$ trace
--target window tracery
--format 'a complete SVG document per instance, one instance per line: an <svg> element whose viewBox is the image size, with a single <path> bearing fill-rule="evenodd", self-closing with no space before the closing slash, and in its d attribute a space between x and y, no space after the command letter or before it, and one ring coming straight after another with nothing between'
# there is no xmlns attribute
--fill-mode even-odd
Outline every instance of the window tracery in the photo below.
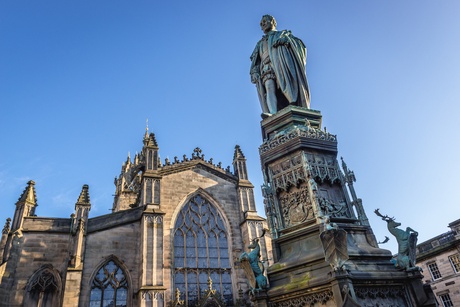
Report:
<svg viewBox="0 0 460 307"><path fill-rule="evenodd" d="M96 274L91 285L90 307L127 307L128 289L128 283L125 275L122 269L112 260L110 260L103 265Z"/></svg>
<svg viewBox="0 0 460 307"><path fill-rule="evenodd" d="M40 269L35 272L30 279L26 288L27 289L27 293L24 300L24 306L41 306L46 307L51 306L55 306L59 304L59 300L61 288L62 285L60 276L58 271L55 270L52 265L46 264L48 265L43 265Z"/></svg>
<svg viewBox="0 0 460 307"><path fill-rule="evenodd" d="M201 195L196 195L185 205L179 213L175 224L173 241L174 249L174 267L173 271L175 288L185 295L183 298L190 307L202 297L204 292L208 287L208 280L210 277L215 288L222 296L227 305L233 305L232 283L231 276L231 266L229 257L228 242L228 235L222 218L214 206Z"/></svg>

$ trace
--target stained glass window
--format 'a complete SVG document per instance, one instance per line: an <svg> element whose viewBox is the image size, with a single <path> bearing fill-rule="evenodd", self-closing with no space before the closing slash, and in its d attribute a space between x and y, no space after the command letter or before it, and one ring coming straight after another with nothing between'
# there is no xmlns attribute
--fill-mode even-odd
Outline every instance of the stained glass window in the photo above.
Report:
<svg viewBox="0 0 460 307"><path fill-rule="evenodd" d="M232 283L231 276L231 269L228 246L228 235L222 218L214 206L207 201L204 197L197 195L186 204L179 213L175 224L174 235L174 284L176 289L179 289L188 305L193 306L195 302L199 300L208 286L208 278L211 277L213 288L222 295L222 298L228 306L233 305Z"/></svg>
<svg viewBox="0 0 460 307"><path fill-rule="evenodd" d="M111 260L106 263L97 273L92 283L92 287L90 299L90 307L127 307L128 284L123 270Z"/></svg>

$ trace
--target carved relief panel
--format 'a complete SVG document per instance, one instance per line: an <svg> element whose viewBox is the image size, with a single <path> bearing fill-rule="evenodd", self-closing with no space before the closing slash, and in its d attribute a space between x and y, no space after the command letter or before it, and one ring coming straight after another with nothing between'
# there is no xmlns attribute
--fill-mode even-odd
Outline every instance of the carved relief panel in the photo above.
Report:
<svg viewBox="0 0 460 307"><path fill-rule="evenodd" d="M267 206L266 210L270 210L270 223L278 229L290 227L314 218L312 203L313 202L308 180L308 167L303 157L303 153L299 151L280 160L268 166L269 183L265 184L264 195L267 200ZM279 225L278 219L281 219L283 225Z"/></svg>
<svg viewBox="0 0 460 307"><path fill-rule="evenodd" d="M316 197L319 207L323 215L334 217L351 218L352 216L351 211L348 206L345 197L344 192L341 187L337 182L332 185L327 183L325 184L319 185L318 191Z"/></svg>
<svg viewBox="0 0 460 307"><path fill-rule="evenodd" d="M335 155L330 155L310 153L305 153L305 158L309 166L310 173L312 177L316 180L320 182L324 182L326 181L330 183L338 182L342 182L342 175Z"/></svg>
<svg viewBox="0 0 460 307"><path fill-rule="evenodd" d="M269 175L271 179L271 186L274 191L278 191L282 190L286 191L292 186L298 186L302 182L307 181L307 172L306 165L303 160L301 152L298 152L268 166L269 168Z"/></svg>
<svg viewBox="0 0 460 307"><path fill-rule="evenodd" d="M286 227L294 226L301 223L314 218L311 195L310 195L308 183L304 183L298 187L293 187L288 191L282 191L279 195L279 200L281 205L281 209Z"/></svg>

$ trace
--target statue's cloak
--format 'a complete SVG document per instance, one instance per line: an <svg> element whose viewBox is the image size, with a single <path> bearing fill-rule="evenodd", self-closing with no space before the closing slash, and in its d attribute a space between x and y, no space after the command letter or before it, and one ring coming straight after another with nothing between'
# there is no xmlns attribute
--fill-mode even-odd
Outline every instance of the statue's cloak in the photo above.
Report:
<svg viewBox="0 0 460 307"><path fill-rule="evenodd" d="M271 65L275 73L278 90L282 92L288 103L303 107L310 108L310 91L308 85L307 76L305 72L305 65L307 61L307 51L303 42L298 38L291 34L291 31L284 30L280 31L272 31L268 33L267 41ZM264 39L263 37L257 44L252 53L251 58L252 63L251 68L251 73L255 72L259 73L262 66L260 55L262 52L262 42ZM267 104L265 94L265 88L260 78L256 81L257 90L263 113L268 112ZM284 45L279 45L275 48L274 46L279 39L287 43Z"/></svg>
<svg viewBox="0 0 460 307"><path fill-rule="evenodd" d="M286 29L281 31L272 31L268 33L268 43L269 55L276 78L277 85L284 95L290 104L308 108L310 104L310 94L305 70L306 60L306 48L303 42L298 38L293 35ZM262 40L258 42L251 58L253 65L251 66L261 65L259 56L259 52L262 44ZM257 84L260 99L265 101L265 95L261 94L265 90L260 88L263 84ZM283 41L287 43L276 46L277 41Z"/></svg>

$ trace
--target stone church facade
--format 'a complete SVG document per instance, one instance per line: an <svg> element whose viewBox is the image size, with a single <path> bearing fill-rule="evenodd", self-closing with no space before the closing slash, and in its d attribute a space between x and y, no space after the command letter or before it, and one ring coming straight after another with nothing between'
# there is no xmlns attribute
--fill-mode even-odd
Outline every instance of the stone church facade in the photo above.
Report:
<svg viewBox="0 0 460 307"><path fill-rule="evenodd" d="M89 186L84 185L75 205L75 211L70 218L53 218L37 216L35 210L37 205L34 182L30 181L18 201L12 221L8 219L3 230L0 245L0 306L160 306L217 304L230 306L243 304L248 288L246 276L238 260L253 239L260 238L261 256L267 266L272 258L270 236L265 219L257 215L252 186L248 179L246 160L239 146L235 147L232 171L205 159L199 148L195 149L191 156L162 163L159 158L159 148L153 133L146 132L143 139L143 149L133 160L129 157L123 165L120 175L115 179L116 191L111 214L88 218L91 207Z"/></svg>

